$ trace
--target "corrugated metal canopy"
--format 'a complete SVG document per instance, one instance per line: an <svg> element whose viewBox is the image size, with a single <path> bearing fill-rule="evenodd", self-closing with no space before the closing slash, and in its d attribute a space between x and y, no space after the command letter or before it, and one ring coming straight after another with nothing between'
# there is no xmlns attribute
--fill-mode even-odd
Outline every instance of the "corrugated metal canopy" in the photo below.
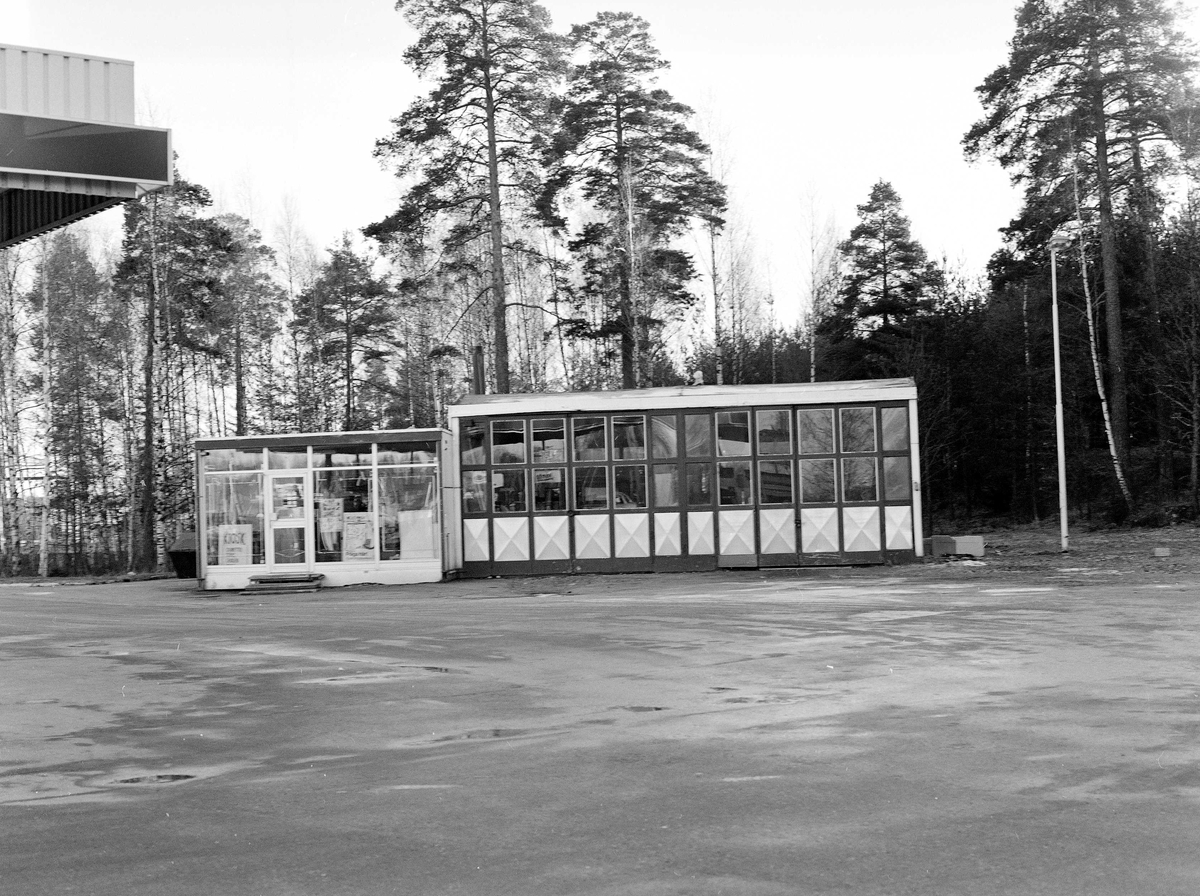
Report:
<svg viewBox="0 0 1200 896"><path fill-rule="evenodd" d="M171 135L168 129L138 127L133 123L134 93L133 63L123 60L0 44L0 250L170 184L172 179Z"/></svg>
<svg viewBox="0 0 1200 896"><path fill-rule="evenodd" d="M125 201L121 198L53 192L14 189L0 192L0 250L101 211Z"/></svg>

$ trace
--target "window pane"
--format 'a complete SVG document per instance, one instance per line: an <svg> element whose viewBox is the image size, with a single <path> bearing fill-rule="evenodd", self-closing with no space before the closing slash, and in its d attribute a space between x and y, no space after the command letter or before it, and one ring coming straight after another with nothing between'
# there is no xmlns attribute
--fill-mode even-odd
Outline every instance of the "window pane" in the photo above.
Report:
<svg viewBox="0 0 1200 896"><path fill-rule="evenodd" d="M203 468L205 472L261 470L263 463L263 448L245 449L226 448L224 449L207 449L202 452L203 462Z"/></svg>
<svg viewBox="0 0 1200 896"><path fill-rule="evenodd" d="M792 483L792 472L790 462L778 461L764 461L759 463L759 499L761 504L789 504L793 502Z"/></svg>
<svg viewBox="0 0 1200 896"><path fill-rule="evenodd" d="M532 458L534 463L566 462L565 422L562 418L552 420L536 420L532 422Z"/></svg>
<svg viewBox="0 0 1200 896"><path fill-rule="evenodd" d="M797 412L797 426L799 445L799 453L804 455L827 454L834 454L833 427L833 409L805 409Z"/></svg>
<svg viewBox="0 0 1200 896"><path fill-rule="evenodd" d="M524 463L526 459L525 430L525 420L498 420L491 423L492 446L492 464L513 464Z"/></svg>
<svg viewBox="0 0 1200 896"><path fill-rule="evenodd" d="M577 510L596 509L607 509L609 505L607 484L608 467L591 466L575 468L575 506Z"/></svg>
<svg viewBox="0 0 1200 896"><path fill-rule="evenodd" d="M878 500L876 476L877 472L875 458L848 458L843 460L843 479L844 501L849 502L869 502Z"/></svg>
<svg viewBox="0 0 1200 896"><path fill-rule="evenodd" d="M481 465L486 463L485 442L485 430L484 425L481 421L469 420L463 420L460 429L460 442L461 462L465 465Z"/></svg>
<svg viewBox="0 0 1200 896"><path fill-rule="evenodd" d="M372 475L371 470L345 470L331 469L314 472L314 501L316 512L316 561L321 562L340 562L344 560L374 559L374 549L370 535L373 528Z"/></svg>
<svg viewBox="0 0 1200 896"><path fill-rule="evenodd" d="M876 451L875 408L842 408L840 414L842 451L846 453L857 453L872 452Z"/></svg>
<svg viewBox="0 0 1200 896"><path fill-rule="evenodd" d="M885 500L908 500L911 496L911 482L909 462L908 457L885 457L884 462L885 492Z"/></svg>
<svg viewBox="0 0 1200 896"><path fill-rule="evenodd" d="M614 506L618 508L647 507L646 474L646 466L638 465L636 466L614 466Z"/></svg>
<svg viewBox="0 0 1200 896"><path fill-rule="evenodd" d="M711 505L713 500L712 487L712 467L710 463L687 464L687 503L692 506Z"/></svg>
<svg viewBox="0 0 1200 896"><path fill-rule="evenodd" d="M212 476L205 476L206 524L206 557L208 565L220 566L261 564L265 562L263 540L263 504L260 474L255 473ZM261 465L261 450L258 454Z"/></svg>
<svg viewBox="0 0 1200 896"><path fill-rule="evenodd" d="M433 464L437 461L438 442L434 441L427 442L395 443L380 443L377 447L377 460L380 465L400 465Z"/></svg>
<svg viewBox="0 0 1200 896"><path fill-rule="evenodd" d="M646 458L645 443L645 425L644 418L640 416L614 416L612 420L613 459L642 459Z"/></svg>
<svg viewBox="0 0 1200 896"><path fill-rule="evenodd" d="M781 410L761 410L756 412L756 425L759 455L791 454L791 419L789 411Z"/></svg>
<svg viewBox="0 0 1200 896"><path fill-rule="evenodd" d="M344 467L361 466L370 467L372 463L372 445L363 445L325 446L313 446L313 466L318 467Z"/></svg>
<svg viewBox="0 0 1200 896"><path fill-rule="evenodd" d="M492 474L493 511L497 513L512 513L523 512L527 511L526 494L526 474L525 469L519 470L495 471Z"/></svg>
<svg viewBox="0 0 1200 896"><path fill-rule="evenodd" d="M908 409L901 407L881 408L883 451L909 451Z"/></svg>
<svg viewBox="0 0 1200 896"><path fill-rule="evenodd" d="M601 417L574 418L572 422L573 451L574 461L606 460L605 420Z"/></svg>
<svg viewBox="0 0 1200 896"><path fill-rule="evenodd" d="M279 521L294 520L304 520L306 515L304 488L304 474L275 477L269 480L271 509L271 519Z"/></svg>
<svg viewBox="0 0 1200 896"><path fill-rule="evenodd" d="M268 449L268 468L273 469L304 469L308 467L308 446L281 446Z"/></svg>
<svg viewBox="0 0 1200 896"><path fill-rule="evenodd" d="M685 418L685 454L693 457L712 456L711 418L709 414L687 414Z"/></svg>
<svg viewBox="0 0 1200 896"><path fill-rule="evenodd" d="M799 460L801 495L801 503L834 503L836 499L835 461L831 459L821 459L817 460Z"/></svg>
<svg viewBox="0 0 1200 896"><path fill-rule="evenodd" d="M717 415L718 453L723 456L748 456L751 452L750 445L749 412L745 411L719 412Z"/></svg>
<svg viewBox="0 0 1200 896"><path fill-rule="evenodd" d="M306 530L302 527L273 528L273 564L292 564L305 562L306 546Z"/></svg>
<svg viewBox="0 0 1200 896"><path fill-rule="evenodd" d="M490 500L488 496L488 475L486 471L478 470L476 471L467 471L462 474L463 493L462 500L464 514L482 514L487 512L490 506Z"/></svg>
<svg viewBox="0 0 1200 896"><path fill-rule="evenodd" d="M718 471L720 484L719 497L719 502L722 506L751 504L753 500L752 493L750 461L728 461L718 463Z"/></svg>
<svg viewBox="0 0 1200 896"><path fill-rule="evenodd" d="M440 555L437 509L438 493L436 468L426 466L380 470L379 476L380 523L379 528L380 560L434 559Z"/></svg>
<svg viewBox="0 0 1200 896"><path fill-rule="evenodd" d="M534 469L534 511L560 511L566 509L565 477L565 468L555 468L551 469Z"/></svg>
<svg viewBox="0 0 1200 896"><path fill-rule="evenodd" d="M673 415L670 416L656 416L651 418L652 428L652 452L654 458L673 458L677 456L678 446L677 418Z"/></svg>
<svg viewBox="0 0 1200 896"><path fill-rule="evenodd" d="M653 469L654 495L654 502L656 507L677 507L679 502L678 491L678 467L674 464L668 465L655 465Z"/></svg>

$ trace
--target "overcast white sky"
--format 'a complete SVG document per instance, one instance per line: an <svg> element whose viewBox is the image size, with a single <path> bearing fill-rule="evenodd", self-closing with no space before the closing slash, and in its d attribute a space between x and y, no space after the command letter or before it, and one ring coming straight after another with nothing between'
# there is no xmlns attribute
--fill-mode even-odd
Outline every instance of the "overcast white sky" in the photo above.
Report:
<svg viewBox="0 0 1200 896"><path fill-rule="evenodd" d="M543 0L559 30L590 19L600 10L628 10L648 20L662 55L673 64L662 83L677 97L718 121L734 166L728 180L732 200L751 230L782 321L795 320L803 292L805 248L799 212L812 194L847 234L873 183L881 178L893 183L927 252L981 268L998 245L997 232L1017 209L1017 196L995 163L966 164L961 154L960 137L981 114L973 88L1005 58L1018 0L837 0ZM182 174L212 189L224 208L250 215L269 238L286 196L292 199L310 236L321 248L390 212L395 199L394 180L372 159L373 144L421 87L399 58L413 36L388 0L0 0L0 42L134 60L140 123L171 128Z"/></svg>

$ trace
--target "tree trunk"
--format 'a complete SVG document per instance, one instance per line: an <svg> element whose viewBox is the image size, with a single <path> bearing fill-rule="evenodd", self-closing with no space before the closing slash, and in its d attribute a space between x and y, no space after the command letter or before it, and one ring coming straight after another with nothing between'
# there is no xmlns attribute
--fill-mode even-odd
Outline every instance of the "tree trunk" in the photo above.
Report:
<svg viewBox="0 0 1200 896"><path fill-rule="evenodd" d="M1104 291L1112 433L1115 452L1123 465L1128 457L1128 436L1127 387L1115 223L1112 199L1112 187L1108 157L1107 121L1102 83L1103 76L1096 51L1091 50L1093 139L1095 143L1096 185L1098 202L1101 256Z"/></svg>
<svg viewBox="0 0 1200 896"><path fill-rule="evenodd" d="M1029 498L1032 520L1036 523L1040 521L1037 487L1037 465L1035 461L1033 413L1033 384L1034 380L1028 314L1028 284L1022 284L1022 325L1025 373L1025 405L1024 448L1026 473L1025 486Z"/></svg>
<svg viewBox="0 0 1200 896"><path fill-rule="evenodd" d="M51 441L51 432L54 421L51 400L51 378L52 374L51 345L51 313L50 306L47 257L48 251L48 237L40 239L42 252L41 281L42 315L41 411L44 416L43 479L43 500L40 526L38 575L45 579L49 574L49 561L51 526L52 459L54 447Z"/></svg>
<svg viewBox="0 0 1200 896"><path fill-rule="evenodd" d="M343 354L343 360L345 380L343 431L352 431L353 426L353 342L352 313L349 296L344 296L344 318L345 324Z"/></svg>
<svg viewBox="0 0 1200 896"><path fill-rule="evenodd" d="M491 68L491 48L486 4L481 4L482 49L484 77L485 122L487 141L489 192L489 210L491 253L491 280L494 338L496 389L499 394L511 392L508 347L506 286L505 282L500 177L498 158L496 113Z"/></svg>
<svg viewBox="0 0 1200 896"><path fill-rule="evenodd" d="M243 326L240 307L235 311L234 330L233 335L234 345L235 417L235 435L240 436L246 435L248 421L246 388L243 355Z"/></svg>
<svg viewBox="0 0 1200 896"><path fill-rule="evenodd" d="M1131 135L1131 157L1134 176L1132 187L1135 218L1143 255L1140 276L1142 293L1149 310L1148 325L1150 337L1150 368L1155 381L1154 396L1158 490L1160 501L1170 500L1174 493L1173 463L1170 440L1170 414L1166 395L1160 386L1165 348L1157 272L1157 248L1151 224L1153 217L1150 193L1146 183L1140 136L1135 129Z"/></svg>
<svg viewBox="0 0 1200 896"><path fill-rule="evenodd" d="M22 519L20 500L18 445L19 421L17 415L16 387L17 382L15 321L16 317L15 286L16 273L13 253L8 250L0 250L0 361L0 532L2 536L0 551L6 561L0 569L0 574L16 574L19 568Z"/></svg>
<svg viewBox="0 0 1200 896"><path fill-rule="evenodd" d="M155 566L156 550L157 490L155 437L157 428L157 406L155 384L156 343L158 336L157 306L159 289L157 261L158 196L148 198L148 232L150 244L150 275L146 283L145 336L142 377L143 405L143 425L139 475L140 493L140 509L137 532L138 549L135 554L138 567L143 570L151 569Z"/></svg>

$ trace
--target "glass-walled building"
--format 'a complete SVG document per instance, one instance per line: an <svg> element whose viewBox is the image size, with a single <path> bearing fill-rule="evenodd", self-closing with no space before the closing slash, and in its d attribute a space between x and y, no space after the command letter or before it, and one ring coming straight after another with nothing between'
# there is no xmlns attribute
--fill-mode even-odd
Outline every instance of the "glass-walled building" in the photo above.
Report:
<svg viewBox="0 0 1200 896"><path fill-rule="evenodd" d="M884 563L919 557L922 546L916 388L911 379L808 384L688 387L584 393L469 396L449 410L461 514L462 572L468 576Z"/></svg>
<svg viewBox="0 0 1200 896"><path fill-rule="evenodd" d="M437 581L457 565L457 555L442 503L442 467L450 447L447 433L433 429L349 433L266 436L200 440L196 442L199 507L198 555L200 584L206 589L245 588L255 576L321 574L323 585L341 585L371 582L386 584ZM452 522L457 519L457 499L448 514Z"/></svg>

